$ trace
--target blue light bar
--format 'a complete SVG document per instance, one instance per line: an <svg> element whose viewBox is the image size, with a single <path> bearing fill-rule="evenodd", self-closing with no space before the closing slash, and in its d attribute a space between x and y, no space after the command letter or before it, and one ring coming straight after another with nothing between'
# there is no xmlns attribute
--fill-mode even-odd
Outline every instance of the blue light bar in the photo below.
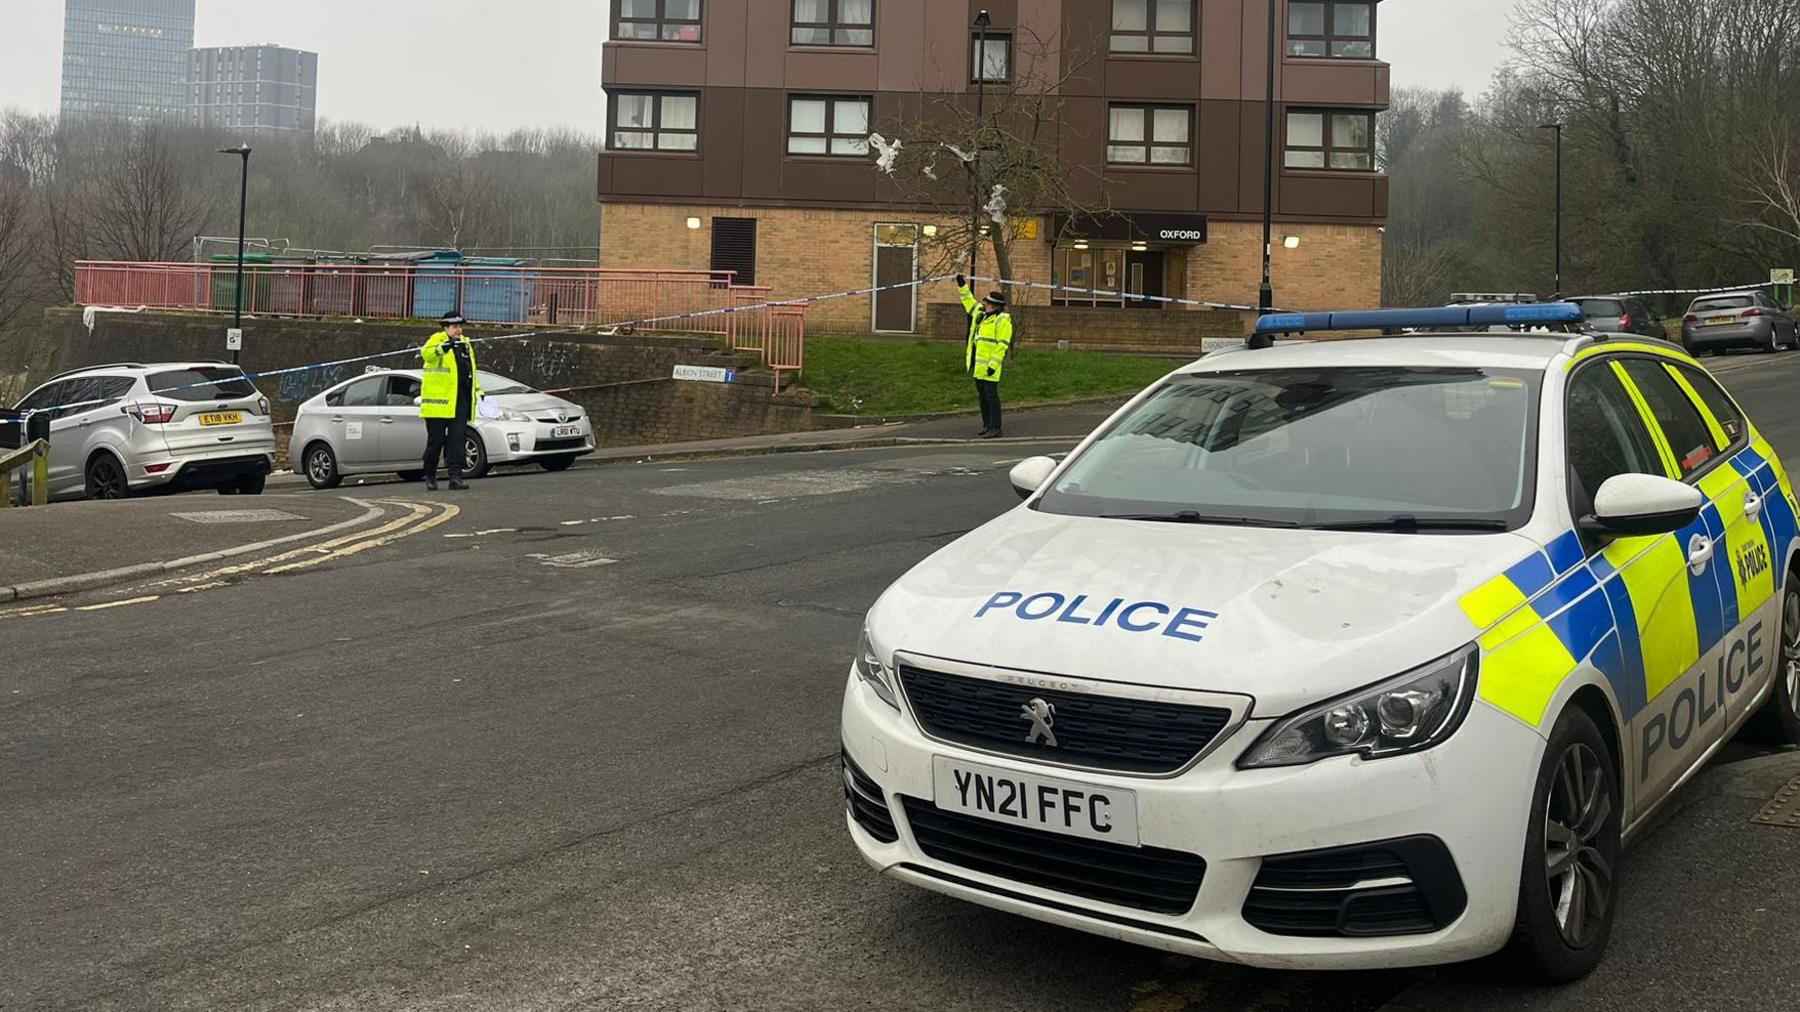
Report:
<svg viewBox="0 0 1800 1012"><path fill-rule="evenodd" d="M1331 312L1268 314L1258 321L1256 332L1260 334L1370 330L1384 330L1543 325L1583 323L1586 318L1580 307L1572 302L1340 311Z"/></svg>

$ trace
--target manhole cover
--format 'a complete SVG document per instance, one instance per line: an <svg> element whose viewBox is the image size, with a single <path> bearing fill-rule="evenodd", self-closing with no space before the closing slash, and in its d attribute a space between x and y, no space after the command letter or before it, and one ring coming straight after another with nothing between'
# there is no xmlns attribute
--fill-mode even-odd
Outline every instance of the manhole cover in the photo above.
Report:
<svg viewBox="0 0 1800 1012"><path fill-rule="evenodd" d="M584 551L552 556L548 555L535 554L528 557L540 562L544 566L556 568L589 568L615 564L618 560L603 556L600 552Z"/></svg>
<svg viewBox="0 0 1800 1012"><path fill-rule="evenodd" d="M202 524L226 524L259 523L305 520L300 516L274 509L249 509L245 510L232 510L174 513L170 516Z"/></svg>
<svg viewBox="0 0 1800 1012"><path fill-rule="evenodd" d="M1787 828L1800 828L1800 777L1796 777L1777 791L1773 798L1752 819L1752 823Z"/></svg>

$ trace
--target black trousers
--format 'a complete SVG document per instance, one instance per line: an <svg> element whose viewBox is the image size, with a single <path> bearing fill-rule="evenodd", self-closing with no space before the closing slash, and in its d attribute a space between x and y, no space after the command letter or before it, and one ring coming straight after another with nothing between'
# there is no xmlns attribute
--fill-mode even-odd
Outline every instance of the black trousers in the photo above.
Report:
<svg viewBox="0 0 1800 1012"><path fill-rule="evenodd" d="M984 431L999 433L1002 429L1002 405L998 382L976 379L975 384L979 400Z"/></svg>
<svg viewBox="0 0 1800 1012"><path fill-rule="evenodd" d="M454 418L426 418L427 440L423 461L423 468L427 475L435 474L439 466L440 457L445 457L451 479L458 480L462 477L466 451L467 423L466 416L460 415Z"/></svg>

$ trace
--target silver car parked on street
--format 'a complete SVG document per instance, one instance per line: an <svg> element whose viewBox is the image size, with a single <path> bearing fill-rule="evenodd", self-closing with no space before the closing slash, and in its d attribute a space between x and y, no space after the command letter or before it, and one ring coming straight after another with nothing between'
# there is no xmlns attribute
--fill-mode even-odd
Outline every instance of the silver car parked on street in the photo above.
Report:
<svg viewBox="0 0 1800 1012"><path fill-rule="evenodd" d="M290 460L315 488L335 488L346 475L392 472L407 480L420 480L427 430L419 411L422 375L418 370L375 370L336 385L303 403L297 411L290 447ZM535 463L549 471L562 471L596 448L592 427L581 406L496 374L480 372L482 417L469 426L464 452L464 475L473 479L483 476L492 466Z"/></svg>
<svg viewBox="0 0 1800 1012"><path fill-rule="evenodd" d="M1772 352L1785 348L1800 348L1800 327L1791 313L1781 307L1763 290L1747 290L1707 295L1694 300L1683 320L1682 345L1691 354L1698 355L1734 347L1751 348Z"/></svg>
<svg viewBox="0 0 1800 1012"><path fill-rule="evenodd" d="M269 402L235 364L215 362L149 364L125 363L81 369L56 376L30 392L14 410L50 413L49 498L113 499L145 492L216 488L221 494L261 494L273 465L274 438Z"/></svg>

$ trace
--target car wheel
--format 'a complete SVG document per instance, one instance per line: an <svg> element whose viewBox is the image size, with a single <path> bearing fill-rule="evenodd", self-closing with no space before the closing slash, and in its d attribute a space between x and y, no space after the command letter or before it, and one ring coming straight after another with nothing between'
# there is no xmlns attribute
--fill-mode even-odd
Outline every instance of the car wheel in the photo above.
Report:
<svg viewBox="0 0 1800 1012"><path fill-rule="evenodd" d="M1760 738L1773 744L1800 745L1800 581L1800 574L1790 574L1783 596L1781 613L1780 651L1773 690L1762 711L1758 714L1755 728Z"/></svg>
<svg viewBox="0 0 1800 1012"><path fill-rule="evenodd" d="M327 443L315 443L308 447L303 458L303 468L309 484L316 489L329 489L337 487L342 480L335 454Z"/></svg>
<svg viewBox="0 0 1800 1012"><path fill-rule="evenodd" d="M482 478L489 472L490 466L484 442L478 434L471 432L466 436L463 469L463 477L471 479Z"/></svg>
<svg viewBox="0 0 1800 1012"><path fill-rule="evenodd" d="M86 498L94 500L109 500L123 498L129 493L128 484L122 465L108 453L97 454L89 463L85 475L85 486Z"/></svg>
<svg viewBox="0 0 1800 1012"><path fill-rule="evenodd" d="M545 470L551 472L559 472L569 469L575 462L577 458L573 454L540 459L539 464Z"/></svg>
<svg viewBox="0 0 1800 1012"><path fill-rule="evenodd" d="M418 482L423 480L426 472L422 470L397 471L397 477L406 482Z"/></svg>
<svg viewBox="0 0 1800 1012"><path fill-rule="evenodd" d="M1518 976L1545 984L1567 983L1585 976L1600 962L1610 937L1616 906L1617 871L1621 848L1621 803L1610 747L1591 717L1578 707L1571 707L1557 720L1536 781L1527 834L1515 927L1506 955Z"/></svg>
<svg viewBox="0 0 1800 1012"><path fill-rule="evenodd" d="M1783 349L1778 328L1772 324L1766 340L1759 346L1764 353L1774 354Z"/></svg>

